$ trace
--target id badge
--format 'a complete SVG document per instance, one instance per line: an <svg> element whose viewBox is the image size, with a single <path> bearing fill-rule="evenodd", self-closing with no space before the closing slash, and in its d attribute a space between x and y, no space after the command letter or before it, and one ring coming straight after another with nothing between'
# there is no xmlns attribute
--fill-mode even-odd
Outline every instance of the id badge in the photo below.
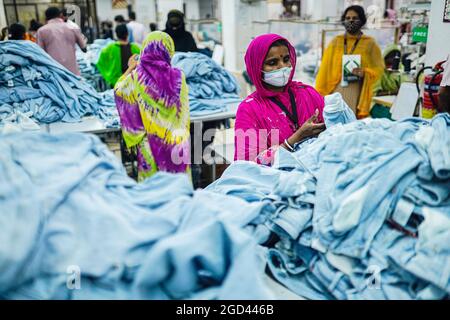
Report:
<svg viewBox="0 0 450 320"><path fill-rule="evenodd" d="M348 86L348 83L351 82L358 81L359 77L351 73L356 68L360 68L361 66L361 55L343 55L342 62L342 73L341 86L344 87Z"/></svg>

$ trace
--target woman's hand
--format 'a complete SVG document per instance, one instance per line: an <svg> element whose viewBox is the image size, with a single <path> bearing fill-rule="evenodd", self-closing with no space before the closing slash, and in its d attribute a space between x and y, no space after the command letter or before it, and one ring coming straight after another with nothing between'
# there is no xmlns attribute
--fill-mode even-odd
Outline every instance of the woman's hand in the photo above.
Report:
<svg viewBox="0 0 450 320"><path fill-rule="evenodd" d="M131 71L135 69L137 65L139 60L138 61L139 55L137 54L135 54L131 56L128 61L128 69Z"/></svg>
<svg viewBox="0 0 450 320"><path fill-rule="evenodd" d="M365 78L364 77L365 72L364 72L363 68L355 68L352 70L352 74L353 74L361 78Z"/></svg>
<svg viewBox="0 0 450 320"><path fill-rule="evenodd" d="M128 63L128 68L122 76L124 77L129 75L136 67L139 61L139 55L137 54L135 54L129 58Z"/></svg>
<svg viewBox="0 0 450 320"><path fill-rule="evenodd" d="M316 136L323 132L326 128L324 123L316 123L318 118L319 114L318 110L316 110L315 114L306 121L292 136L287 139L287 141L292 147L296 143L301 141L307 138Z"/></svg>

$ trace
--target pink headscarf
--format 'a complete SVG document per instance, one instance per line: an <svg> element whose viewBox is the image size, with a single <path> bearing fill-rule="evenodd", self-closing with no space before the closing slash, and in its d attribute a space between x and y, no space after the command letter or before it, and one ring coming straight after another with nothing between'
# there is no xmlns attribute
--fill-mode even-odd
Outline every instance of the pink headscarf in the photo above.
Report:
<svg viewBox="0 0 450 320"><path fill-rule="evenodd" d="M263 64L267 54L272 44L279 40L284 40L288 45L289 52L292 66L292 71L290 76L288 85L285 88L285 92L292 83L292 79L294 75L296 64L296 52L294 47L284 38L276 34L266 34L256 37L250 44L245 55L245 60L247 72L251 80L255 86L258 94L262 97L269 97L278 95L279 93L268 90L263 86L262 77Z"/></svg>
<svg viewBox="0 0 450 320"><path fill-rule="evenodd" d="M258 133L258 140L254 143L237 139L239 132L251 130L260 132L262 130L277 130L279 134L279 142L291 136L294 132L291 121L285 116L277 105L268 98L275 97L281 101L284 105L290 108L290 101L288 93L288 88L292 91L296 99L299 126L303 125L318 109L319 111L319 121L323 121L322 113L324 105L324 98L312 87L292 80L295 72L296 64L296 52L294 47L284 38L276 34L265 34L257 37L250 43L245 56L245 60L247 72L251 80L256 87L256 91L247 97L240 105L236 116L235 133L235 160L245 160L256 161L255 157L265 150L277 143L274 139L272 134L269 134L262 142ZM282 92L275 92L265 88L262 79L262 73L264 61L272 44L279 40L284 40L287 44L293 69L290 76L289 81Z"/></svg>

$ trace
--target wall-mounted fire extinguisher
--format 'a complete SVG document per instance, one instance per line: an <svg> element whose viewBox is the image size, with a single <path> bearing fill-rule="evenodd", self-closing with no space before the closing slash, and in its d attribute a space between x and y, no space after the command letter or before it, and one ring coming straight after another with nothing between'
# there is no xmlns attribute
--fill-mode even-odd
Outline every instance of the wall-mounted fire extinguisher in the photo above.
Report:
<svg viewBox="0 0 450 320"><path fill-rule="evenodd" d="M439 89L441 81L442 81L443 65L446 62L444 61L437 63L434 68L430 67L430 66L422 68L417 74L416 81L416 86L420 95L420 91L419 80L421 75L425 70L429 69L433 70L431 74L425 76L424 83L424 88L423 95L421 99L422 105L422 118L430 119L436 115L438 108L438 101Z"/></svg>

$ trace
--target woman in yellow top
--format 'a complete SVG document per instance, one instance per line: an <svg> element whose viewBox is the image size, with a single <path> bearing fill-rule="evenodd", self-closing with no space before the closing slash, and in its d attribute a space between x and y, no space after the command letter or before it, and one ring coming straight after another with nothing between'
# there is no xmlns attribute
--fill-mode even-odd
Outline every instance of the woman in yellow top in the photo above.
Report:
<svg viewBox="0 0 450 320"><path fill-rule="evenodd" d="M363 118L368 116L373 92L373 87L382 75L384 71L384 60L379 47L373 38L363 34L361 30L367 21L364 9L360 6L354 5L347 8L342 16L341 20L346 30L345 33L334 38L323 54L322 62L316 80L316 90L323 95L327 95L336 92L340 92L347 103L353 110L356 114L358 118ZM349 57L344 55L359 55L360 59L361 67L354 68L351 72L352 80L343 83L343 59L347 62Z"/></svg>

